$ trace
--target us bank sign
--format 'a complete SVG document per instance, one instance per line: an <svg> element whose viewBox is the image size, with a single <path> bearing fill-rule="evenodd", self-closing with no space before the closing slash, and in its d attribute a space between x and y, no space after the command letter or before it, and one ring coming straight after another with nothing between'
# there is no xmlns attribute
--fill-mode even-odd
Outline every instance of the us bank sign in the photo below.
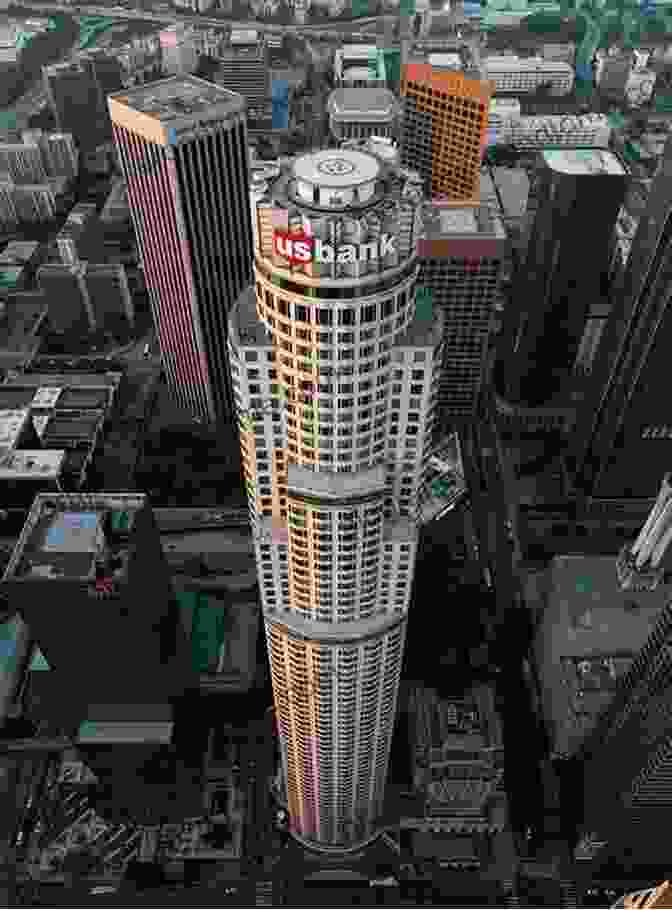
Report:
<svg viewBox="0 0 672 910"><path fill-rule="evenodd" d="M382 259L391 254L396 253L396 238L384 233L376 240L361 244L342 244L337 248L302 232L290 233L274 231L274 248L276 253L291 262L304 263L312 262L321 263L354 263Z"/></svg>

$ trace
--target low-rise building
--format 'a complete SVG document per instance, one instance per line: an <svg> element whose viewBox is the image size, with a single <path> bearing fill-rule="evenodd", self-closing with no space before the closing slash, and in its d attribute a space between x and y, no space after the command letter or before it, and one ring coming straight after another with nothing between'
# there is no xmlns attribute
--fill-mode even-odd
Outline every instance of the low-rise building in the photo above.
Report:
<svg viewBox="0 0 672 910"><path fill-rule="evenodd" d="M334 62L334 80L337 87L350 88L366 88L385 87L387 83L387 78L384 55L375 44L371 45L344 45L336 51Z"/></svg>
<svg viewBox="0 0 672 910"><path fill-rule="evenodd" d="M477 869L492 850L497 837L506 829L508 812L507 800L503 785L504 757L501 721L495 707L494 692L490 685L474 686L461 696L441 698L434 689L413 685L409 693L408 714L412 759L414 792L419 799L414 816L407 814L401 818L401 828L412 841L414 857L438 860L443 864L464 864Z"/></svg>
<svg viewBox="0 0 672 910"><path fill-rule="evenodd" d="M559 96L569 94L574 86L574 68L568 63L561 60L544 59L543 57L519 57L515 55L491 55L483 60L484 77L494 83L496 93L524 94L536 91L542 86L548 85L551 95Z"/></svg>
<svg viewBox="0 0 672 910"><path fill-rule="evenodd" d="M214 81L228 90L236 92L244 97L250 110L268 106L271 96L271 88L267 49L263 39L246 40L242 37L233 37L237 34L233 32L229 46L223 48L217 56L217 69L214 75ZM246 34L239 32L238 36Z"/></svg>
<svg viewBox="0 0 672 910"><path fill-rule="evenodd" d="M338 141L354 138L366 139L370 136L380 136L392 139L397 135L401 111L400 104L392 92L384 88L340 88L334 90L329 97L327 107L330 119L330 129L333 137Z"/></svg>

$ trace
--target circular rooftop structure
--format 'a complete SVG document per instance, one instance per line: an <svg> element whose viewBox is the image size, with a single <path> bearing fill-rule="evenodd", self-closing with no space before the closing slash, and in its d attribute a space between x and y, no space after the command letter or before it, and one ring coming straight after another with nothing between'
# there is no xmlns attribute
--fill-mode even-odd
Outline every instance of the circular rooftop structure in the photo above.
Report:
<svg viewBox="0 0 672 910"><path fill-rule="evenodd" d="M375 192L376 184L381 172L381 162L373 155L360 151L345 149L331 149L301 156L295 162L293 168L298 198L310 205L342 208L354 203L364 203L371 199Z"/></svg>

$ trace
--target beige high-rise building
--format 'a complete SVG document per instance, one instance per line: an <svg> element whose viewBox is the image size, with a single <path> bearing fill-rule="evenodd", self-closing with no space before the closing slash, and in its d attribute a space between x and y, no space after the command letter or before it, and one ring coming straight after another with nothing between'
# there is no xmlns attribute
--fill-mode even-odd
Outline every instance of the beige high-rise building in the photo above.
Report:
<svg viewBox="0 0 672 910"><path fill-rule="evenodd" d="M355 849L376 835L382 807L400 674L441 361L441 324L426 309L416 308L417 240L421 230L419 178L363 147L324 151L301 155L256 194L255 287L239 299L231 315L230 355L266 629L291 826L297 840L326 851Z"/></svg>

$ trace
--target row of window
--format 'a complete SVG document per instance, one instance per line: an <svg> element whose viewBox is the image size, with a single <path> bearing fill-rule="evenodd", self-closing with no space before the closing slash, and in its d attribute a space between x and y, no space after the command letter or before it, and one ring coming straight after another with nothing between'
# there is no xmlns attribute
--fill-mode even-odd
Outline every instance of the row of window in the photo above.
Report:
<svg viewBox="0 0 672 910"><path fill-rule="evenodd" d="M257 280L256 285L257 298L268 310L296 323L312 324L320 327L331 326L353 326L377 323L405 310L411 299L410 295L404 290L395 296L392 295L380 302L367 302L358 306L336 305L330 307L301 304L274 294Z"/></svg>

